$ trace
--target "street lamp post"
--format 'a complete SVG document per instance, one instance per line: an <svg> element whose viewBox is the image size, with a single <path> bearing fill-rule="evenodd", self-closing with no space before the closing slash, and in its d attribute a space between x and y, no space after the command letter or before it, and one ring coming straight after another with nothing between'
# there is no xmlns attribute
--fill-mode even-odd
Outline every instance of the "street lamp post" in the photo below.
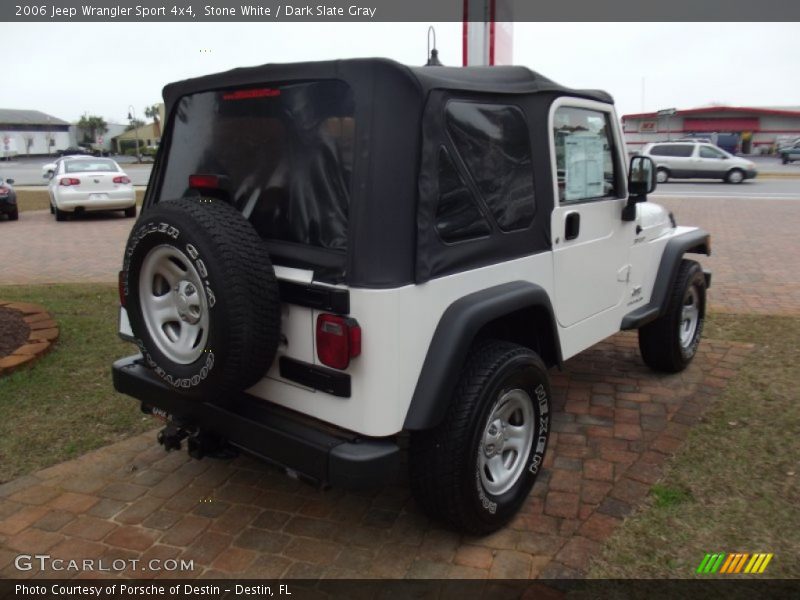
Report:
<svg viewBox="0 0 800 600"><path fill-rule="evenodd" d="M134 128L135 135L136 139L136 153L137 163L140 163L141 161L139 149L138 127L136 124L135 111L132 105L129 105L128 110L128 119L131 123Z"/></svg>

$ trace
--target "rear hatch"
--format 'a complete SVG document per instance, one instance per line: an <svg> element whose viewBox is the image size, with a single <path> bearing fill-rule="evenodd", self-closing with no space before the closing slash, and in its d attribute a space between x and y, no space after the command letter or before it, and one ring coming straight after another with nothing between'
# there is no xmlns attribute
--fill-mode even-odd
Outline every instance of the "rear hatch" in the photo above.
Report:
<svg viewBox="0 0 800 600"><path fill-rule="evenodd" d="M315 309L287 300L298 295L298 289L341 284L344 279L354 146L354 100L349 85L335 79L294 83L271 83L239 88L203 91L184 96L174 105L156 168L155 189L148 203L188 196L212 196L227 199L246 216L266 243L282 287L282 343L279 353L304 362L316 363L314 344Z"/></svg>

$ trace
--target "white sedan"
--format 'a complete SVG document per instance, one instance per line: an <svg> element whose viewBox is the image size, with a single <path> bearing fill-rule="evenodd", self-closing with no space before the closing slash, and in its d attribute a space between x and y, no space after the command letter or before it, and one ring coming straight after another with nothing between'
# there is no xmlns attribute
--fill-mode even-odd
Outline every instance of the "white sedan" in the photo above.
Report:
<svg viewBox="0 0 800 600"><path fill-rule="evenodd" d="M65 221L68 215L88 211L123 210L127 217L136 217L136 205L135 192L130 179L114 160L107 158L79 157L69 156L43 166L43 176L49 180L50 209L57 221Z"/></svg>

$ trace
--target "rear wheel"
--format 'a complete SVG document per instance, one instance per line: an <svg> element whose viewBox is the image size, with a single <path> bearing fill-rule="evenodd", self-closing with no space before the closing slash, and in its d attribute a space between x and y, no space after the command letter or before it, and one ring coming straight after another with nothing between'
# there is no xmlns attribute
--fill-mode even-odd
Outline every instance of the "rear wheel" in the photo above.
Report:
<svg viewBox="0 0 800 600"><path fill-rule="evenodd" d="M654 370L672 373L679 372L686 368L696 354L703 328L706 302L706 286L704 273L697 262L689 260L682 260L676 281L669 298L667 311L661 317L639 329L639 344L642 357L645 363Z"/></svg>
<svg viewBox="0 0 800 600"><path fill-rule="evenodd" d="M59 209L56 205L54 208L54 213L56 221L62 222L67 220L68 216L68 213Z"/></svg>
<svg viewBox="0 0 800 600"><path fill-rule="evenodd" d="M18 220L19 216L18 209L16 206L12 211L8 213L9 220L14 221Z"/></svg>
<svg viewBox="0 0 800 600"><path fill-rule="evenodd" d="M221 402L218 393L245 389L260 380L274 359L280 337L280 304L275 274L264 244L249 222L237 211L225 202L210 199L196 200L186 198L162 202L145 212L133 228L127 244L123 269L123 295L133 333L147 364L168 384L183 391L192 391Z"/></svg>
<svg viewBox="0 0 800 600"><path fill-rule="evenodd" d="M136 205L133 206L125 209L124 211L125 217L131 218L136 217L137 212L137 208Z"/></svg>
<svg viewBox="0 0 800 600"><path fill-rule="evenodd" d="M669 174L668 170L663 168L657 169L656 178L658 183L666 183L669 179Z"/></svg>
<svg viewBox="0 0 800 600"><path fill-rule="evenodd" d="M527 497L541 467L549 434L550 390L546 367L533 351L515 344L499 341L487 341L476 345L469 354L444 421L433 429L412 434L410 449L411 482L416 499L427 512L458 530L475 534L485 534L500 528L513 517Z"/></svg>

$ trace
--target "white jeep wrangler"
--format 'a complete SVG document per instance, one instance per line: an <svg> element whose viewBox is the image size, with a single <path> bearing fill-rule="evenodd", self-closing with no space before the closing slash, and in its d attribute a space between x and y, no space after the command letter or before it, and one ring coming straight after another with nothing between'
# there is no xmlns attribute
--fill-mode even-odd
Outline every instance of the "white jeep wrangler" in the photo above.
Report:
<svg viewBox="0 0 800 600"><path fill-rule="evenodd" d="M168 121L140 216L129 237L120 278L120 334L137 345L141 353L114 363L114 387L140 400L143 409L169 420L158 439L170 450L187 437L190 454L198 458L234 447L285 467L289 473L323 484L346 486L378 485L400 463L398 437L408 432L411 485L420 504L432 515L463 531L485 534L505 524L523 503L540 471L548 440L552 412L548 370L619 330L638 328L643 361L658 371L679 372L693 359L702 332L709 275L684 254L711 252L707 232L677 225L664 208L643 201L655 185L653 164L648 157L634 157L628 176L624 144L611 98L601 91L569 90L523 67L411 68L387 60L363 59L247 68L171 84L164 89Z"/></svg>

